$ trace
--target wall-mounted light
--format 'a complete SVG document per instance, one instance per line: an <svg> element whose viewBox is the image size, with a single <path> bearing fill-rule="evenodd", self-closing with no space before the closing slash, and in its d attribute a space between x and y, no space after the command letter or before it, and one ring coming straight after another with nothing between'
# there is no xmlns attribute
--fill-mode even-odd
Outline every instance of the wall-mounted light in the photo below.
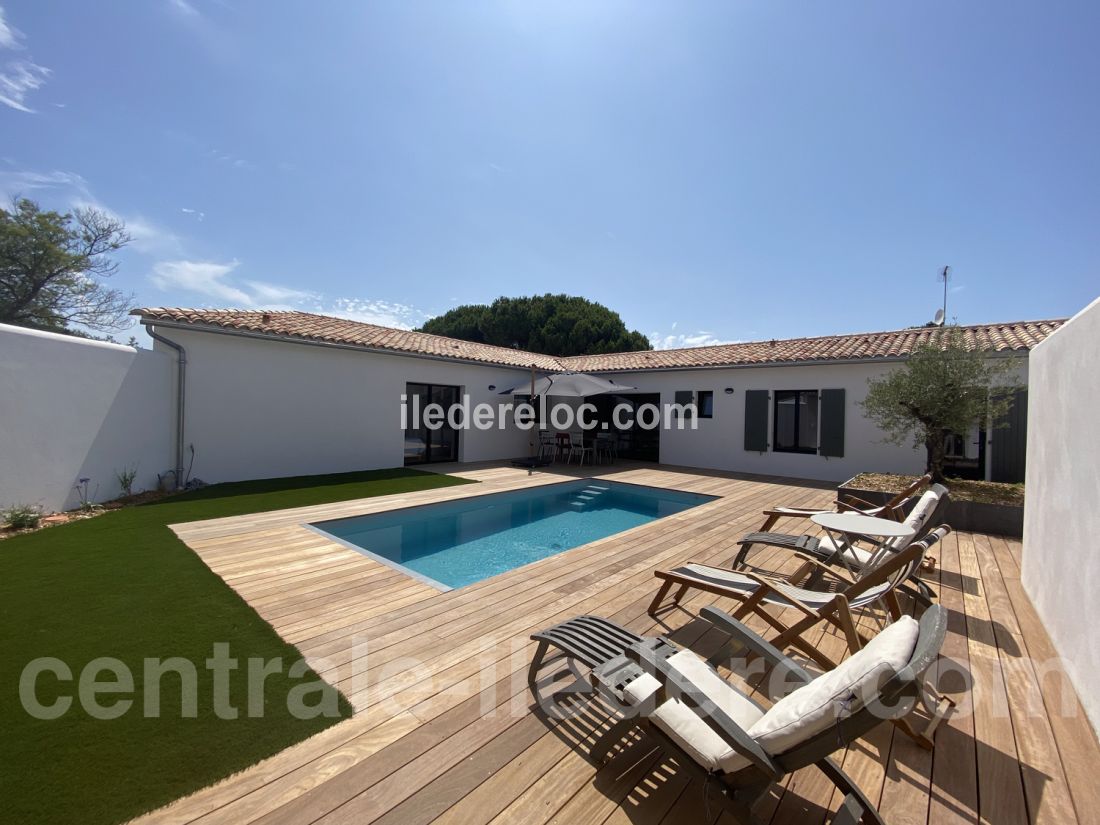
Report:
<svg viewBox="0 0 1100 825"><path fill-rule="evenodd" d="M724 389L724 393L728 395L730 395L734 393L734 388L730 387L728 387Z"/></svg>

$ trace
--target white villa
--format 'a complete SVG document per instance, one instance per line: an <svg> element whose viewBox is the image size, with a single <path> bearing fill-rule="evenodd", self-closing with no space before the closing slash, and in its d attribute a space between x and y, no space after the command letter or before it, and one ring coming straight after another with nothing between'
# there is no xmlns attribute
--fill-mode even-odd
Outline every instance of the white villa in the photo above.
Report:
<svg viewBox="0 0 1100 825"><path fill-rule="evenodd" d="M617 430L619 456L671 465L839 482L859 472L919 473L924 467L924 454L907 446L890 446L860 411L868 380L893 368L934 331L928 328L743 343L697 348L560 358L301 312L148 308L135 311L156 342L153 352L10 327L0 327L4 381L22 384L22 392L3 394L5 471L0 482L0 501L37 501L52 509L73 505L73 481L87 477L100 500L118 495L113 473L124 466L138 468L137 487L154 487L158 475L179 467L186 476L212 482L373 469L431 462L477 462L526 456L531 433L514 426L490 430L402 431L401 396L417 394L447 405L468 394L471 403L501 403L500 391L522 385L533 369L540 375L569 371L598 374L635 389L614 398L640 405L695 402L700 413L695 427ZM1023 481L1026 431L1026 392L1021 394L1008 427L982 429L958 438L952 457L955 474L1000 481ZM965 341L993 357L1017 360L1021 384L1027 382L1028 352L1064 322L1060 319L963 326ZM612 398L591 398L605 417Z"/></svg>

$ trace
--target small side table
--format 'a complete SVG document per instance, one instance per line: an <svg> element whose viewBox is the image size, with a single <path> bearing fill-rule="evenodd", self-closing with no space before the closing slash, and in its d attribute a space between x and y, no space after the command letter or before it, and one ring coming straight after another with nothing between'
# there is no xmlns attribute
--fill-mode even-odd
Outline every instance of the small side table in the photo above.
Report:
<svg viewBox="0 0 1100 825"><path fill-rule="evenodd" d="M838 549L835 555L846 568L855 575L861 572L852 567L844 551L853 546L856 539L863 539L872 543L875 548L864 569L876 566L892 549L890 545L891 540L912 538L916 531L907 525L888 519L849 512L841 513L825 512L812 515L811 521L821 527L831 538Z"/></svg>

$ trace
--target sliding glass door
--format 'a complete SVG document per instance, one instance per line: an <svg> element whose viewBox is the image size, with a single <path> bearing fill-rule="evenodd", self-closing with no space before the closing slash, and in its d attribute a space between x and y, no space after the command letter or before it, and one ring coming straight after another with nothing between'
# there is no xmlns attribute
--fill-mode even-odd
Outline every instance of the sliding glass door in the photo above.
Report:
<svg viewBox="0 0 1100 825"><path fill-rule="evenodd" d="M431 404L438 404L446 413L460 402L460 387L453 386L413 383L407 383L406 390L409 426L404 430L404 464L409 465L436 462L454 461L458 459L459 432L445 422L439 429L430 429L423 423L424 411ZM416 417L410 412L418 408L419 413Z"/></svg>

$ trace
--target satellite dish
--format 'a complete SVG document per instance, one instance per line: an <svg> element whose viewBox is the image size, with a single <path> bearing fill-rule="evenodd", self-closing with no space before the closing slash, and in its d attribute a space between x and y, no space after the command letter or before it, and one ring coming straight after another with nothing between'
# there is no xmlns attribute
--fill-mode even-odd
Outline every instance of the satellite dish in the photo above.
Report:
<svg viewBox="0 0 1100 825"><path fill-rule="evenodd" d="M934 316L933 324L937 326L941 326L944 324L945 316L943 309L937 309Z"/></svg>

